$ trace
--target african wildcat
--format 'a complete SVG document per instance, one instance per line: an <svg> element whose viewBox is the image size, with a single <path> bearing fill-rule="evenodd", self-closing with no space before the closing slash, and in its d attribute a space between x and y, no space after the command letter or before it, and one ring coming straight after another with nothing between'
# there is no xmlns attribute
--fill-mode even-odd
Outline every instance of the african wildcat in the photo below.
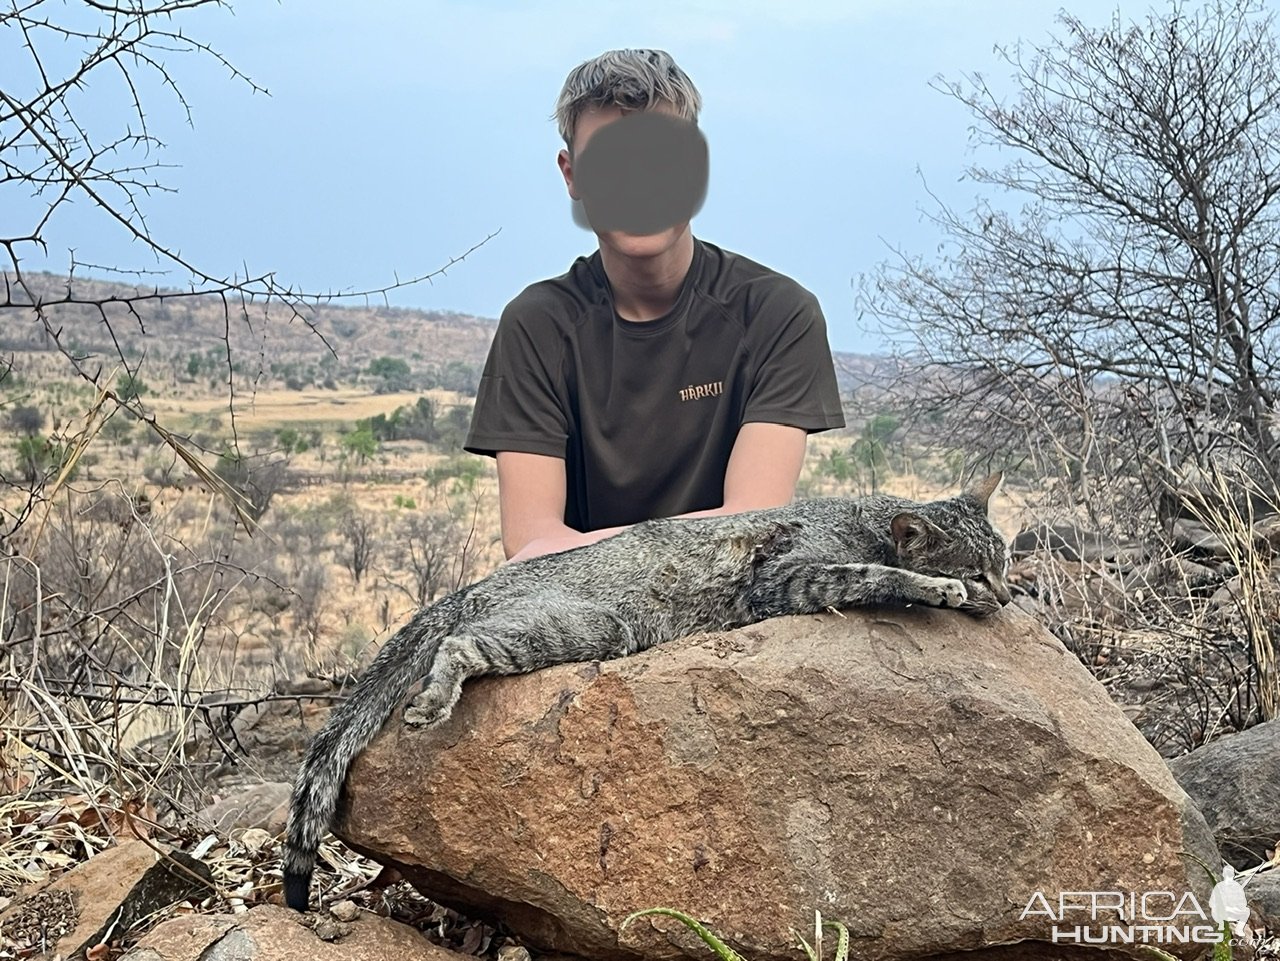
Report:
<svg viewBox="0 0 1280 961"><path fill-rule="evenodd" d="M406 724L430 726L448 719L466 678L484 674L517 674L568 662L616 658L693 633L737 628L774 616L877 603L923 604L989 614L1011 599L1005 582L1009 549L987 518L987 502L1002 479L997 473L957 497L922 504L882 495L861 499L820 499L725 517L651 520L590 545L505 566L423 610L386 643L349 697L339 705L311 744L294 788L283 860L286 904L305 911L317 849L332 820L349 765L374 737L414 682L426 675L425 686L404 711Z"/></svg>

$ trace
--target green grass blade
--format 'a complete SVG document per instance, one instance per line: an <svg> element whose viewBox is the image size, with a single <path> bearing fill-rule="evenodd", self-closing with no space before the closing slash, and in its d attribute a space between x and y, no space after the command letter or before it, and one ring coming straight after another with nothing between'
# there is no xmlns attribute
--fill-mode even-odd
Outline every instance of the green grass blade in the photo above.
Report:
<svg viewBox="0 0 1280 961"><path fill-rule="evenodd" d="M622 921L619 931L623 930L635 919L649 915L660 915L674 918L684 924L698 935L722 961L745 961L740 955L721 941L715 934L694 918L675 909L660 907L655 907L634 912Z"/></svg>
<svg viewBox="0 0 1280 961"><path fill-rule="evenodd" d="M820 961L814 949L795 928L791 928L791 933L800 943L805 951L809 961Z"/></svg>
<svg viewBox="0 0 1280 961"><path fill-rule="evenodd" d="M1229 922L1224 921L1221 926L1222 940L1215 944L1212 953L1212 961L1233 961L1233 948L1230 941L1233 935Z"/></svg>
<svg viewBox="0 0 1280 961"><path fill-rule="evenodd" d="M847 961L850 941L848 929L842 922L836 921L828 921L824 923L824 927L832 928L836 930L838 937L834 961Z"/></svg>

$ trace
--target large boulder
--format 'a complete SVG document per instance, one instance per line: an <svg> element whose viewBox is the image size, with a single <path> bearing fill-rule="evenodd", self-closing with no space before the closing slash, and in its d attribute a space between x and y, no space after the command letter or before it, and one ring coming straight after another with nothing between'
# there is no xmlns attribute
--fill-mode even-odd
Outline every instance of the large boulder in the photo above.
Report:
<svg viewBox="0 0 1280 961"><path fill-rule="evenodd" d="M853 956L861 959L992 958L1148 957L1136 945L1101 950L1051 942L1062 892L1187 892L1208 912L1209 883L1187 854L1215 863L1214 837L1162 761L1079 662L1032 618L1010 608L983 622L949 610L887 609L776 619L748 629L684 639L633 657L471 682L451 720L432 731L411 730L394 719L352 768L338 833L355 848L398 868L432 898L467 913L502 921L527 941L546 950L600 959L707 957L705 946L667 918L646 918L619 932L631 911L661 904L694 914L753 961L799 958L792 927L812 930L813 911L849 924ZM1074 909L1059 926L1123 924L1106 908L1093 921ZM1203 956L1204 946L1165 945L1183 958Z"/></svg>
<svg viewBox="0 0 1280 961"><path fill-rule="evenodd" d="M1237 868L1250 868L1268 859L1280 842L1280 726L1280 719L1258 724L1244 732L1231 734L1213 741L1170 762L1173 774L1201 810L1215 834L1224 856Z"/></svg>

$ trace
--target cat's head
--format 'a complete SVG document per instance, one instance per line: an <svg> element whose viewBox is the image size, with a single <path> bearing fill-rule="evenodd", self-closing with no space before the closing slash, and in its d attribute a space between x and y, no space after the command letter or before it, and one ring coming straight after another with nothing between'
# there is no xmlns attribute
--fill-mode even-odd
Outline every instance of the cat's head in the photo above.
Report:
<svg viewBox="0 0 1280 961"><path fill-rule="evenodd" d="M1003 482L1003 474L999 472L976 483L956 497L920 505L916 509L896 514L891 520L891 532L897 547L901 566L922 574L960 579L965 584L969 599L964 608L982 615L993 613L1012 600L1007 581L1010 554L1007 542L990 521L988 515L988 503Z"/></svg>

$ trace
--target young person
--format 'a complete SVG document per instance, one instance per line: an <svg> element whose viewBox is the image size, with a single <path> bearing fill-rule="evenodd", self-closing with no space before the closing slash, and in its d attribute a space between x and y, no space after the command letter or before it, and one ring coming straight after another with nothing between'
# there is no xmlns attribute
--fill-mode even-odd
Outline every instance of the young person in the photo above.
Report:
<svg viewBox="0 0 1280 961"><path fill-rule="evenodd" d="M569 74L557 104L558 129L566 144L557 159L571 198L583 203L600 247L559 277L530 285L504 309L484 370L465 450L497 457L503 550L514 561L588 544L649 518L711 516L784 505L793 498L809 433L845 426L824 319L815 297L794 281L743 257L692 236L687 195L669 197L661 173L649 178L624 162L629 150L661 165L662 152L691 142L677 122L694 131L701 102L695 86L667 53L654 50L618 50L583 63ZM626 193L634 176L654 192L654 210L685 208L685 215L662 229L625 227L646 220ZM665 127L624 126L627 117L646 112L666 113L676 125L669 137ZM589 197L585 192L587 157L597 158Z"/></svg>

